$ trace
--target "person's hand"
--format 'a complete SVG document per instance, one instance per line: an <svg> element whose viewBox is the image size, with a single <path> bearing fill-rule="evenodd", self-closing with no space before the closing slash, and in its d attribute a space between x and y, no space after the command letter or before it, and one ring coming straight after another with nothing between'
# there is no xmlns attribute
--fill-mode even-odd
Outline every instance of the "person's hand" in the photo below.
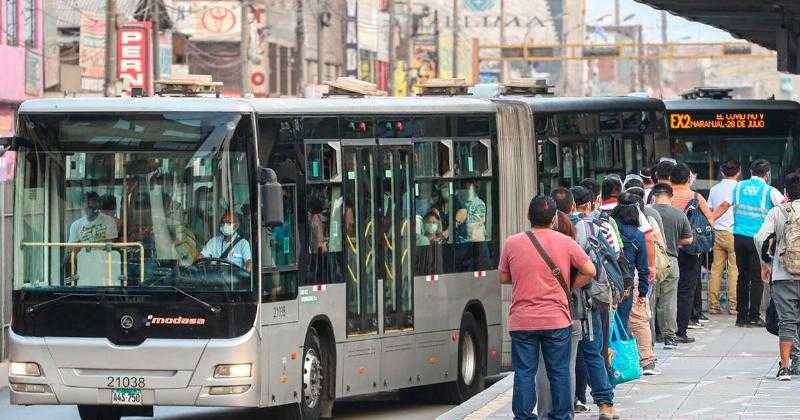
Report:
<svg viewBox="0 0 800 420"><path fill-rule="evenodd" d="M762 282L766 284L769 283L771 276L771 269L769 265L765 264L761 264L761 278Z"/></svg>
<svg viewBox="0 0 800 420"><path fill-rule="evenodd" d="M461 209L456 212L455 217L455 221L459 224L460 224L464 223L467 217L467 213L466 209Z"/></svg>

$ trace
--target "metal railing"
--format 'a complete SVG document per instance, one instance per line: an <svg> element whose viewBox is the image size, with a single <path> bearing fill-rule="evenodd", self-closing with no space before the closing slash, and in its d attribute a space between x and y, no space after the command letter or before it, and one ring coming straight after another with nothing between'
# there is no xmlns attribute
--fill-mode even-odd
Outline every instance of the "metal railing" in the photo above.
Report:
<svg viewBox="0 0 800 420"><path fill-rule="evenodd" d="M101 242L87 243L42 242L24 242L20 245L24 247L55 247L74 248L70 251L71 273L71 285L76 287L78 279L76 278L77 262L77 253L83 248L98 248L106 250L107 254L107 273L106 286L113 286L113 260L111 251L115 248L139 248L139 258L140 262L139 273L139 280L141 285L144 279L144 248L141 242L120 242L116 243L112 242L100 243ZM125 273L122 277L123 282L123 286L127 286L127 265L124 266Z"/></svg>

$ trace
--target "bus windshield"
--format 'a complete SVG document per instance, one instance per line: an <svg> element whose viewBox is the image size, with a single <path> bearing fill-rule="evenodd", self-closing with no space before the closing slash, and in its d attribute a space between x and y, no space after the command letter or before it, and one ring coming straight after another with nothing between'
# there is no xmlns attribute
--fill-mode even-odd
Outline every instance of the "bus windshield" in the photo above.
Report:
<svg viewBox="0 0 800 420"><path fill-rule="evenodd" d="M712 110L671 111L669 117L670 134L672 145L672 153L676 159L687 163L698 174L693 189L706 193L720 178L719 164L733 158L741 164L743 178L749 177L749 166L755 159L767 159L771 165L771 183L781 189L785 175L797 167L798 149L797 115L795 111L771 110Z"/></svg>
<svg viewBox="0 0 800 420"><path fill-rule="evenodd" d="M248 147L254 143L251 118L237 114L176 112L152 114L33 114L21 116L20 135L26 145L18 151L15 182L15 262L14 289L64 292L115 289L153 290L178 288L190 292L244 292L251 295L255 290L252 273L254 251L251 236L251 191Z"/></svg>

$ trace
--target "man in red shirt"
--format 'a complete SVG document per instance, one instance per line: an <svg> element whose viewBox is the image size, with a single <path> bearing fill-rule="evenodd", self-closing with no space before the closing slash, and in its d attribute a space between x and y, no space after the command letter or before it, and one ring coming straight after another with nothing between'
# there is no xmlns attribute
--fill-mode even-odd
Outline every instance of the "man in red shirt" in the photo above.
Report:
<svg viewBox="0 0 800 420"><path fill-rule="evenodd" d="M571 419L573 410L571 376L574 366L570 366L571 342L571 324L570 307L565 287L572 290L584 287L595 275L595 267L586 254L574 240L552 229L556 216L556 204L551 197L542 196L532 198L527 215L533 230L510 236L506 239L500 261L500 283L512 285L512 300L509 317L509 328L512 341L512 361L515 374L512 407L515 420L535 419L533 412L536 402L535 376L537 371L540 351L545 362L551 392L552 406L549 418L554 420ZM560 280L549 267L547 259L557 268L566 284L562 285ZM541 245L544 255L537 250L534 240ZM571 275L572 269L578 270L575 279Z"/></svg>

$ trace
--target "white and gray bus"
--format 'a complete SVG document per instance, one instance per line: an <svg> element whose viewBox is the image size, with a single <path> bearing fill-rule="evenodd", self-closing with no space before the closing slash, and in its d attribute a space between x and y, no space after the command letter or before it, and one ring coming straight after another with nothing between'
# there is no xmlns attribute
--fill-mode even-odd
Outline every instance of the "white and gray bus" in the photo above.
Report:
<svg viewBox="0 0 800 420"><path fill-rule="evenodd" d="M458 97L281 99L143 98L70 98L27 101L20 108L17 136L4 142L16 152L13 305L9 344L11 399L14 404L74 404L83 419L114 419L127 415L151 415L153 405L275 407L281 418L313 419L330 416L334 399L398 390L460 403L484 388L484 378L511 365L505 325L510 288L498 286L496 270L502 238L527 228L527 203L542 185L537 178L547 160L551 113L574 112L581 127L599 123L580 98L480 98ZM662 119L651 103L607 98L602 109L619 100L645 121ZM652 143L645 141L637 153L618 153L613 156L652 156ZM553 142L562 148L555 161L568 160L561 140ZM601 165L589 165L585 176L595 176ZM561 172L565 185L574 179Z"/></svg>
<svg viewBox="0 0 800 420"><path fill-rule="evenodd" d="M527 202L536 191L536 152L530 106L462 97L271 99L157 98L69 98L26 101L20 108L17 135L5 142L16 154L14 238L13 314L9 337L10 391L12 404L76 404L82 419L114 419L129 415L152 415L154 405L277 407L281 417L312 419L330 416L334 399L400 389L419 390L450 402L461 402L483 389L485 377L501 370L503 314L496 271L501 237L525 229Z"/></svg>

